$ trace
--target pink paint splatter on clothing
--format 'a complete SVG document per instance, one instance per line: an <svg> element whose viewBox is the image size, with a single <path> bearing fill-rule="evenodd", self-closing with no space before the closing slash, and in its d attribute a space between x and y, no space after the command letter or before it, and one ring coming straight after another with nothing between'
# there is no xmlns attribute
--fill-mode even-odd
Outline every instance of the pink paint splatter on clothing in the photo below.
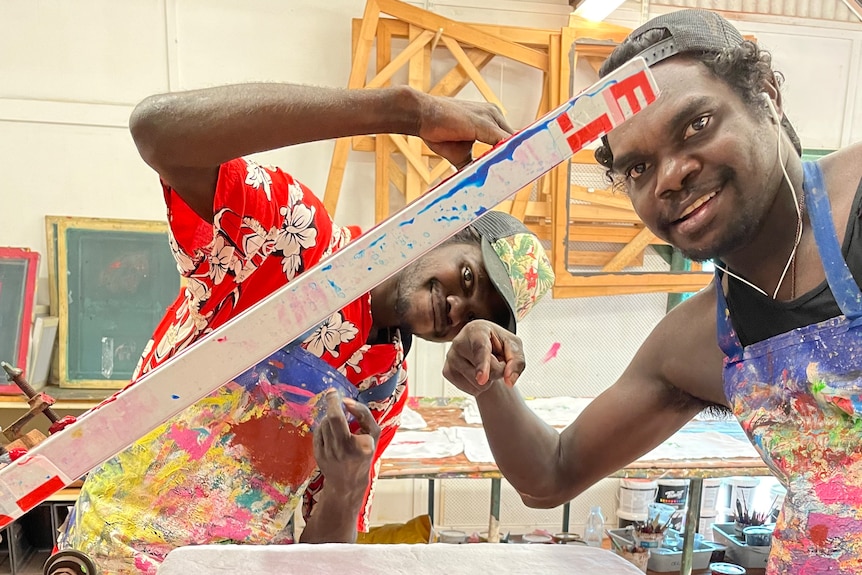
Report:
<svg viewBox="0 0 862 575"><path fill-rule="evenodd" d="M201 434L195 430L175 426L170 428L167 434L168 438L176 443L181 449L189 454L191 462L201 459L210 448L215 438L215 435L207 435L201 442Z"/></svg>

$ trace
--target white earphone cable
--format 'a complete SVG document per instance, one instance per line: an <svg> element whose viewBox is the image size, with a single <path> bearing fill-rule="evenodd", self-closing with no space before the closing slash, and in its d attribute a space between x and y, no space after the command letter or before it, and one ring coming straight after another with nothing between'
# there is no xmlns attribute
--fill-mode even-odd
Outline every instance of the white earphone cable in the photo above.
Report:
<svg viewBox="0 0 862 575"><path fill-rule="evenodd" d="M772 116L776 123L777 149L778 160L785 180L789 187L797 214L798 220L797 231L793 247L784 268L774 292L771 299L776 299L780 289L792 264L801 240L803 227L802 222L802 213L798 197L795 189L784 164L781 157L781 119L777 112L771 99L767 94L762 93ZM768 293L764 290L751 282L732 272L714 262L714 266L730 276L754 289L763 295L769 297Z"/></svg>

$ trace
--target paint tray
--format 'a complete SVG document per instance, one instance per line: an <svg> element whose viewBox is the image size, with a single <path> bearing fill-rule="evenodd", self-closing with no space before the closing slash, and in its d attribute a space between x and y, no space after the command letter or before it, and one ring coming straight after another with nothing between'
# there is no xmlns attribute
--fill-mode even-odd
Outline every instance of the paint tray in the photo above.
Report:
<svg viewBox="0 0 862 575"><path fill-rule="evenodd" d="M752 568L765 568L766 566L771 546L763 547L748 546L743 539L736 537L734 523L714 523L712 526L714 539L727 547L726 557L727 561L737 564L747 569Z"/></svg>
<svg viewBox="0 0 862 575"><path fill-rule="evenodd" d="M651 572L662 573L679 573L681 569L682 551L665 547L650 548L650 556L648 562L648 568ZM692 557L692 570L707 569L712 560L714 552L717 558L725 552L725 546L721 544L703 540L697 540L695 546ZM628 528L609 530L620 539L624 539L633 544L632 529ZM681 539L683 534L670 530L678 535Z"/></svg>

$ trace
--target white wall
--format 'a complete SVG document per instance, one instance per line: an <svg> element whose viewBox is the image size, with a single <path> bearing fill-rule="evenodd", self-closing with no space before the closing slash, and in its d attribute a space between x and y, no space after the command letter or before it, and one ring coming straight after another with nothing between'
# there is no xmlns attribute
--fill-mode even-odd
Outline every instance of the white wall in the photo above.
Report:
<svg viewBox="0 0 862 575"><path fill-rule="evenodd" d="M364 0L75 0L0 0L0 119L0 198L7 214L0 228L0 245L26 246L45 254L44 215L49 214L162 220L164 211L155 174L139 160L125 125L134 104L149 94L243 81L284 81L344 87L350 67L350 19L362 16ZM526 395L595 395L613 382L666 307L664 295L544 301L521 328L530 367L519 384ZM739 23L744 32L754 33L775 50L777 62L786 75L788 112L808 147L833 147L862 138L862 96L855 88L859 74L860 33L847 26L817 28L750 21ZM549 28L565 26L569 9L567 0L444 0L411 3L460 20ZM537 74L513 63L493 62L483 73L508 107L512 124L523 125L534 116L539 94ZM439 523L479 529L487 522L487 484L473 480L447 480L441 489ZM373 158L368 154L352 152L336 219L344 223L371 224L373 216ZM323 190L333 144L316 143L268 153L266 161L283 166L316 190ZM425 481L384 481L379 489L375 515L378 521L401 521L425 511ZM453 395L457 392L439 376L446 347L418 343L411 359L414 395ZM556 529L560 512L529 511L507 487L504 494L503 526L513 528L538 524ZM590 504L601 503L610 522L617 483L611 479L578 498L571 517L577 531ZM540 360L555 341L561 344L558 357L544 365ZM631 26L637 24L637 13L620 11L616 21ZM47 272L43 263L38 300L47 302ZM476 92L465 91L465 97L478 97Z"/></svg>

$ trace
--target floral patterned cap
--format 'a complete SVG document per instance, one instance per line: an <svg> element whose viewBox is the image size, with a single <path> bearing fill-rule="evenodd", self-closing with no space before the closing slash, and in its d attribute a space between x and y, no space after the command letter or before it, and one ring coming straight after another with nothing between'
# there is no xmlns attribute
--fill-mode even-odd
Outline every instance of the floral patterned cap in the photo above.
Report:
<svg viewBox="0 0 862 575"><path fill-rule="evenodd" d="M555 278L551 263L538 237L520 221L507 213L496 211L488 211L470 225L481 236L481 245L485 268L491 281L508 306L509 315L508 324L500 324L515 334L517 321L522 320L538 300L553 286Z"/></svg>

